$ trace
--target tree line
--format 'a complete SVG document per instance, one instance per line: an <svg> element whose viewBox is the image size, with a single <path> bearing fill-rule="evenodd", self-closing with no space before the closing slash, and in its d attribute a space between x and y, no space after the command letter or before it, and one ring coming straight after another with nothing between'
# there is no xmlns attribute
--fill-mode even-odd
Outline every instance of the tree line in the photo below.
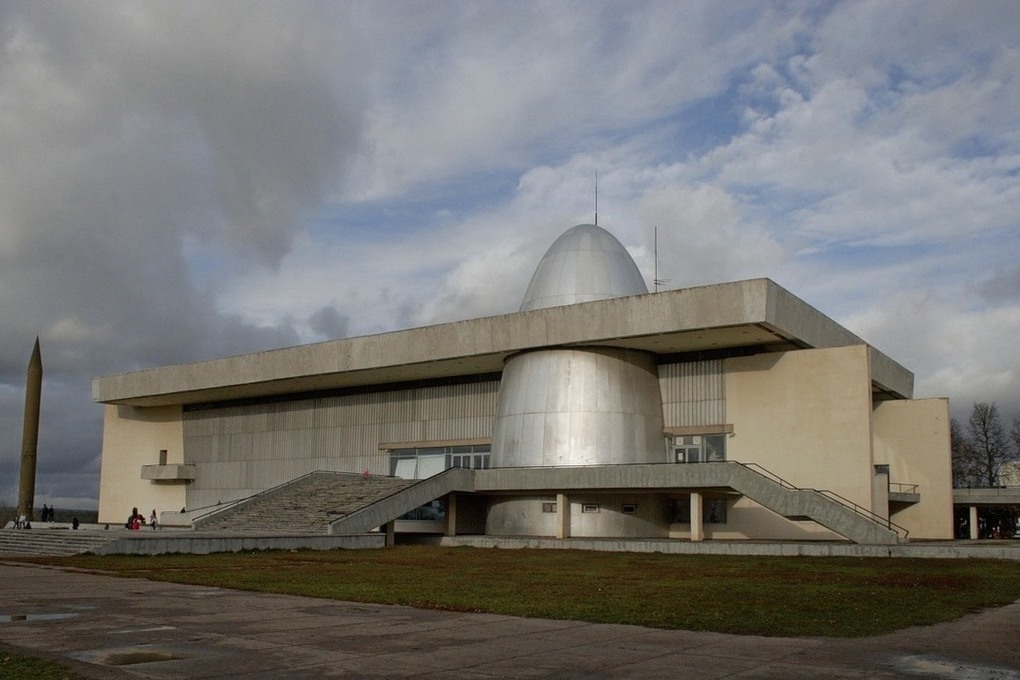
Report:
<svg viewBox="0 0 1020 680"><path fill-rule="evenodd" d="M965 425L961 425L955 418L951 418L950 424L953 482L954 488L976 488L999 487L1008 484L1020 484L1020 416L1014 416L1011 427L1008 432L1002 423L996 403L979 402L974 404L970 415Z"/></svg>

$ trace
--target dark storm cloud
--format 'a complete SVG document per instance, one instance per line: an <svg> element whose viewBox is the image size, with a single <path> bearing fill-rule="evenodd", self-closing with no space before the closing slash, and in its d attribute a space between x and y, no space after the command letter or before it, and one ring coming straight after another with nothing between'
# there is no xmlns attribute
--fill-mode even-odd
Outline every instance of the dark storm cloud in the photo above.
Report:
<svg viewBox="0 0 1020 680"><path fill-rule="evenodd" d="M292 344L299 338L286 320L259 327L218 310L214 290L222 270L276 267L302 222L341 178L342 158L354 148L360 124L358 70L353 62L349 74L324 68L323 54L339 55L332 39L302 7L225 2L212 5L132 3L61 4L8 2L0 12L0 151L5 159L0 175L0 379L3 390L0 439L4 473L8 473L20 449L20 397L30 343L40 335L45 366L43 427L40 436L40 495L56 470L96 477L101 408L89 402L89 380L99 374ZM206 251L216 266L195 276ZM74 496L66 489L53 489L53 495ZM95 488L76 491L94 497Z"/></svg>

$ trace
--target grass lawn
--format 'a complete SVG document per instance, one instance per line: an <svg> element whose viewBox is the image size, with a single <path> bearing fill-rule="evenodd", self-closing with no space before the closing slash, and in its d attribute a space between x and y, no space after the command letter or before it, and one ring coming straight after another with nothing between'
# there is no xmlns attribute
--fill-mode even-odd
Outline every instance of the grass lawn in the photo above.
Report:
<svg viewBox="0 0 1020 680"><path fill-rule="evenodd" d="M880 634L905 627L947 621L984 608L1008 604L1020 598L1020 563L998 560L954 560L882 558L752 557L587 552L567 550L516 550L404 546L380 550L284 551L203 555L131 556L81 556L25 560L97 570L120 576L353 601L407 605L425 608L639 625L648 627L776 636L816 636L849 637Z"/></svg>
<svg viewBox="0 0 1020 680"><path fill-rule="evenodd" d="M0 647L0 680L79 680L84 677L70 670L66 664L37 657L18 651Z"/></svg>

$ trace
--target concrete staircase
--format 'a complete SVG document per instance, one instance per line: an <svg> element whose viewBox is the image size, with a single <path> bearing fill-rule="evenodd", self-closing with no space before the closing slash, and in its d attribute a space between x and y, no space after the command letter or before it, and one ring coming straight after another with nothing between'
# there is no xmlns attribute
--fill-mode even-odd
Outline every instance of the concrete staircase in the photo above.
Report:
<svg viewBox="0 0 1020 680"><path fill-rule="evenodd" d="M474 470L462 468L452 468L426 479L409 481L406 487L374 502L366 505L343 517L335 519L330 526L330 533L334 535L355 534L364 532L383 525L429 502L452 492L474 492Z"/></svg>
<svg viewBox="0 0 1020 680"><path fill-rule="evenodd" d="M853 504L826 491L796 488L762 469L732 461L713 463L683 464L650 464L538 468L510 468L475 470L452 469L416 484L332 522L330 529L331 534L359 533L380 526L429 501L451 492L510 493L542 491L553 492L596 489L699 490L717 489L734 491L789 519L814 521L854 543L870 545L894 545L906 537L905 532L899 533L894 525Z"/></svg>
<svg viewBox="0 0 1020 680"><path fill-rule="evenodd" d="M295 534L328 534L331 522L404 489L415 482L391 477L329 472L314 472L291 482L269 490L195 520L195 530L268 535Z"/></svg>
<svg viewBox="0 0 1020 680"><path fill-rule="evenodd" d="M122 536L120 531L98 533L94 532L35 528L26 530L4 529L0 530L0 556L60 556L94 552Z"/></svg>
<svg viewBox="0 0 1020 680"><path fill-rule="evenodd" d="M732 490L787 518L812 520L853 542L861 544L893 545L906 538L905 530L899 533L894 525L827 491L797 488L770 474L762 468L733 461L687 464L648 464L562 468L512 468L475 470L474 489L478 492L510 492L523 489L551 491L593 489L705 490L710 489Z"/></svg>

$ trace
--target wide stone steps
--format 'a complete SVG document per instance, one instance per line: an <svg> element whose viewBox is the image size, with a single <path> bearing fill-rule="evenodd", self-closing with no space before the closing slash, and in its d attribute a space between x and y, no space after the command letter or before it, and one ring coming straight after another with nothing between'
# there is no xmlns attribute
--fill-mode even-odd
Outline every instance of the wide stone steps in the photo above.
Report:
<svg viewBox="0 0 1020 680"><path fill-rule="evenodd" d="M93 552L99 547L107 544L120 537L120 532L105 533L101 535L93 533L75 532L68 530L33 529L25 530L3 529L0 533L0 556L39 556L70 555Z"/></svg>
<svg viewBox="0 0 1020 680"><path fill-rule="evenodd" d="M345 473L315 472L290 483L265 492L233 506L196 520L195 528L204 531L227 531L267 535L282 534L329 534L329 523L389 496L411 485L414 481L382 476L367 476Z"/></svg>

